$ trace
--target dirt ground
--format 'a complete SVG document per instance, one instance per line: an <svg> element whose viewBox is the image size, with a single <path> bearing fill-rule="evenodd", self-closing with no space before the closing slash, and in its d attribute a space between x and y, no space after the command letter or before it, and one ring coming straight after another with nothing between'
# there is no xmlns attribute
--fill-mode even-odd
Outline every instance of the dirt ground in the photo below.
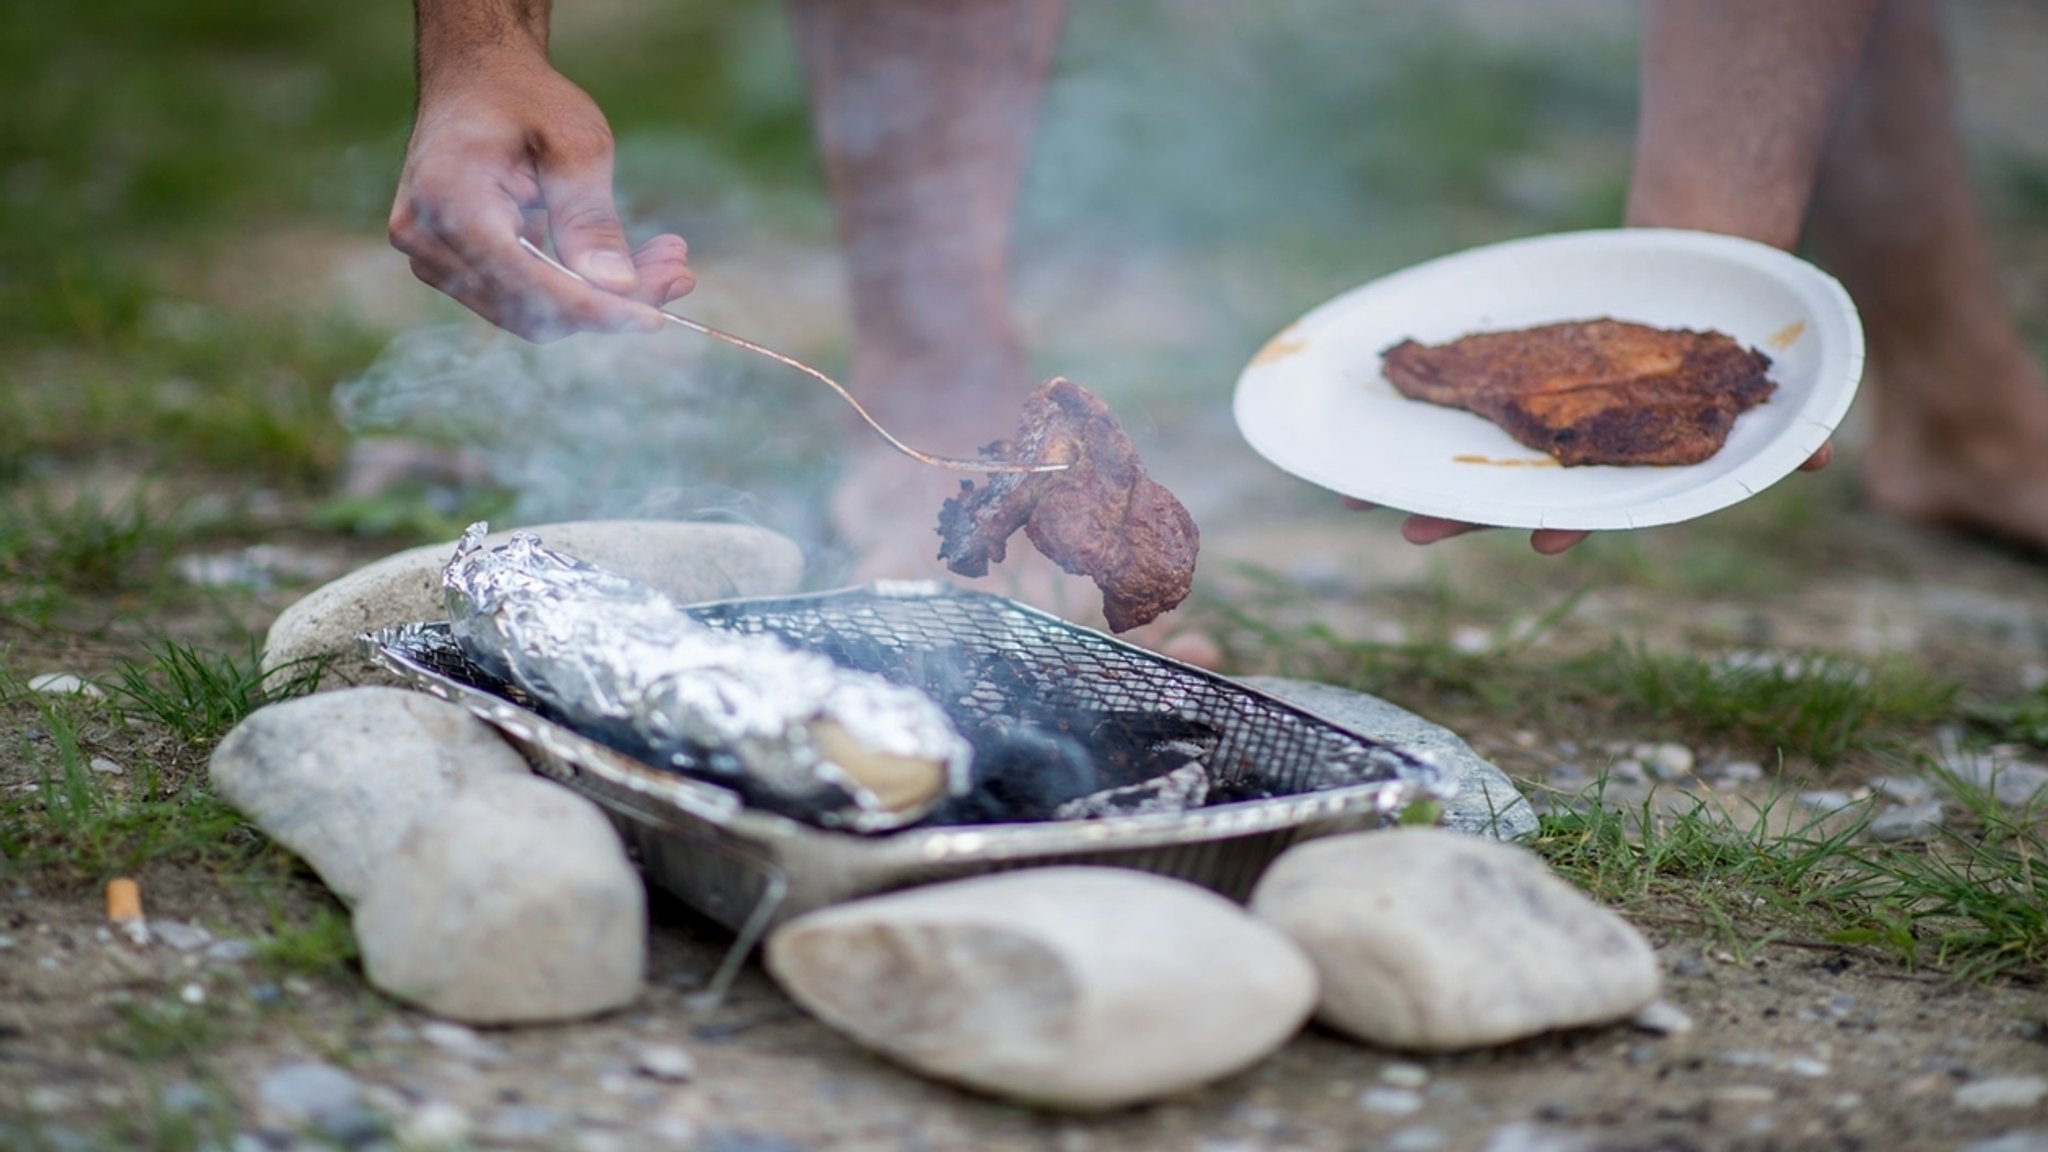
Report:
<svg viewBox="0 0 2048 1152"><path fill-rule="evenodd" d="M1717 926L1651 908L1637 919L1659 948L1671 1000L1693 1019L1691 1031L1665 1036L1620 1026L1549 1037L1490 1052L1420 1059L1370 1049L1313 1028L1256 1069L1178 1099L1096 1118L1047 1116L938 1086L875 1059L795 1010L754 966L722 1007L703 1011L689 1002L724 953L726 936L672 902L656 899L648 992L630 1009L590 1023L450 1036L369 989L346 961L290 965L235 958L218 940L261 941L336 913L334 903L303 873L265 884L208 865L165 860L138 873L152 919L204 926L216 943L138 948L106 928L97 886L14 882L0 899L0 1114L26 1126L0 1132L25 1147L218 1146L179 1133L255 1133L237 1147L298 1147L259 1104L258 1085L279 1066L314 1058L344 1066L404 1146L428 1146L452 1134L479 1148L695 1148L718 1152L806 1149L1499 1149L1947 1148L2048 1123L2041 1101L1982 1110L1958 1103L1957 1089L1991 1078L2048 1075L2048 995L2029 978L1962 984L1870 951ZM2031 561L1851 513L1865 553L1839 572L1814 572L1795 593L1756 604L1742 628L1758 642L1842 650L1901 643L1985 678L2026 676L2048 634L2048 593ZM1348 573L1321 601L1331 612L1399 584L1417 560L1376 520L1340 534L1313 508L1285 529L1301 566ZM1634 630L1678 643L1725 626L1723 606L1691 600L1674 620L1671 599L1636 592L1585 610L1585 628ZM1599 734L1497 730L1478 723L1466 731L1479 751L1533 782L1555 766L1552 744ZM8 657L18 671L94 667L118 643L14 634ZM120 762L147 756L162 734L107 716L81 734L89 751ZM648 1044L683 1045L697 1064L687 1083L660 1081L637 1068ZM1271 518L1243 518L1270 526L1237 540L1218 532L1214 555L1271 551ZM7 757L0 788L21 789L28 757ZM1838 773L1778 784L1853 785ZM373 1125L343 1141L375 1144ZM331 566L363 559L342 545ZM1882 621L1882 641L1857 637Z"/></svg>
<svg viewBox="0 0 2048 1152"><path fill-rule="evenodd" d="M63 866L0 869L0 1150L366 1147L747 1152L1002 1150L1188 1152L1955 1149L2010 1135L1984 1152L2048 1149L2048 1099L1982 1091L2004 1078L2048 1077L2048 991L2028 968L1986 982L1962 981L1869 947L1830 944L1758 919L1718 924L1679 904L1631 910L1660 952L1669 998L1692 1028L1666 1035L1622 1025L1536 1039L1494 1051L1424 1058L1370 1049L1313 1027L1255 1069L1172 1100L1097 1117L1044 1115L935 1084L878 1060L796 1010L753 965L716 1009L691 1003L730 943L721 931L656 895L647 991L627 1010L581 1024L474 1032L446 1027L369 989L334 930L346 913L308 874L243 830L226 833L227 854L181 849L135 870L158 940L139 947L107 927L99 883ZM1389 517L1361 518L1277 475L1236 440L1219 396L1199 412L1152 411L1141 437L1177 446L1153 470L1188 499L1205 531L1202 597L1245 603L1273 576L1295 590L1273 618L1396 643L1416 638L1433 618L1454 644L1486 639L1569 600L1548 641L1567 648L1621 638L1660 650L1827 651L1910 662L1993 699L2048 681L2048 569L2042 559L1878 518L1855 495L1855 418L1834 470L1796 483L1815 495L1740 509L1577 559L1539 562L1506 537L1407 548ZM11 675L111 673L153 635L234 648L306 589L392 549L341 532L310 529L318 500L249 490L234 478L151 475L184 505L210 499L236 508L235 531L178 545L182 554L273 543L298 563L268 588L230 595L128 590L86 597L49 625L0 617L0 660ZM1099 364L1187 341L1201 265L1120 269L1115 293L1095 292L1104 269L1084 258L1028 273L1019 308L1067 349L1094 344ZM1982 3L1957 24L1958 78L1974 144L2048 155L2039 76L2048 23L2039 5ZM253 238L223 295L230 309L281 286L317 283L339 308L394 328L421 311L403 266L377 239L315 230ZM1448 722L1520 782L1574 787L1604 766L1604 741L1666 739L1652 727L1588 731L1567 714L1537 725L1396 685L1389 697ZM705 257L706 318L752 332L761 312L838 317L844 303L829 255L770 247L745 270ZM180 748L161 725L89 708L81 749L129 769L95 782L117 798L177 789L203 772L203 752ZM358 1123L300 1134L264 1105L260 1088L278 1069L309 1060L344 1068L364 1103ZM1899 765L1869 756L1839 764L1769 763L1756 782L1691 786L1734 807L1817 788L1852 790ZM17 706L0 719L0 801L32 803L52 734ZM2035 225L2001 249L2013 298L2036 331L2048 309L2048 234ZM101 463L37 480L107 494L134 480ZM672 1043L695 1059L687 1079L645 1069L649 1048ZM1757 749L1691 741L1702 764L1762 758ZM844 334L821 319L796 344L829 345ZM1606 6L1578 6L1574 20L1605 20ZM1611 799L1650 800L1624 784Z"/></svg>

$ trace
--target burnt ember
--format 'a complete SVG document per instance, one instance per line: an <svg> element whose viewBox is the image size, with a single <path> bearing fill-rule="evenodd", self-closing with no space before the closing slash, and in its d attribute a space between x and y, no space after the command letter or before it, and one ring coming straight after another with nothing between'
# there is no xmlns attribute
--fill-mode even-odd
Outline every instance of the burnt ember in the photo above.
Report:
<svg viewBox="0 0 2048 1152"><path fill-rule="evenodd" d="M963 481L960 494L946 501L939 514L940 558L952 571L970 577L986 576L990 565L1005 560L1009 538L1022 528L1035 547L1069 573L1091 577L1104 596L1104 614L1112 630L1120 632L1145 624L1179 604L1190 592L1200 536L1189 512L1167 489L1150 479L1132 443L1099 398L1061 377L1042 384L1027 400L1018 434L981 449L986 458L1071 465L1058 473L994 473L982 486Z"/></svg>
<svg viewBox="0 0 2048 1152"><path fill-rule="evenodd" d="M1047 713L1030 722L998 717L965 734L974 749L968 792L934 812L928 824L979 824L1081 818L1138 810L1147 798L1155 801L1148 810L1163 811L1203 807L1206 796L1206 773L1198 763L1217 747L1217 732L1198 722L1156 713L1108 713L1075 710ZM1157 783L1192 765L1205 772L1203 789L1169 788Z"/></svg>

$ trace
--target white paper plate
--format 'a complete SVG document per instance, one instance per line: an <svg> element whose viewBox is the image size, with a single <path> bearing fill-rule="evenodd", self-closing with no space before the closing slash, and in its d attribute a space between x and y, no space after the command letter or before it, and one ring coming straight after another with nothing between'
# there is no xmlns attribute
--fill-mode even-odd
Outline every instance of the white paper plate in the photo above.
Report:
<svg viewBox="0 0 2048 1152"><path fill-rule="evenodd" d="M1520 528L1621 529L1670 523L1706 514L1754 495L1799 467L1827 438L1848 409L1860 380L1865 351L1855 307L1839 283L1812 265L1772 247L1723 235L1675 230L1623 229L1549 235L1473 249L1412 267L1337 296L1278 334L1258 352L1237 382L1233 412L1250 446L1278 466L1311 483L1390 508L1482 524ZM1678 467L1559 466L1478 415L1401 397L1381 374L1381 351L1407 338L1433 344L1476 332L1600 317L1672 328L1715 329L1769 355L1778 389L1767 403L1740 416L1724 449L1702 464Z"/></svg>

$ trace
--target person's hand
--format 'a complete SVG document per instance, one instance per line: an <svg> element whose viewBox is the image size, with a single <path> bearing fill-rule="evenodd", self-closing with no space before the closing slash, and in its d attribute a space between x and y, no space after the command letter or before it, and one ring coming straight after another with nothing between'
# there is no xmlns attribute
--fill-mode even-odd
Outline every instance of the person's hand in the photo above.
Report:
<svg viewBox="0 0 2048 1152"><path fill-rule="evenodd" d="M1424 515L1410 515L1402 524L1402 537L1411 544L1425 545L1490 527ZM1546 555L1557 555L1579 544L1592 534L1588 530L1538 529L1531 532L1530 543L1536 552ZM1823 444L1807 461L1800 465L1800 471L1816 471L1826 466L1833 457L1832 441ZM1370 503L1346 498L1347 507L1360 510L1370 510L1379 506Z"/></svg>
<svg viewBox="0 0 2048 1152"><path fill-rule="evenodd" d="M630 249L612 200L612 135L603 114L586 93L549 66L540 51L510 47L465 57L421 75L420 105L390 219L390 240L410 258L415 275L499 326L538 343L581 331L652 331L662 326L657 307L690 291L695 284L682 237L666 234ZM550 238L560 259L591 282L581 285L520 248L521 235L539 244Z"/></svg>

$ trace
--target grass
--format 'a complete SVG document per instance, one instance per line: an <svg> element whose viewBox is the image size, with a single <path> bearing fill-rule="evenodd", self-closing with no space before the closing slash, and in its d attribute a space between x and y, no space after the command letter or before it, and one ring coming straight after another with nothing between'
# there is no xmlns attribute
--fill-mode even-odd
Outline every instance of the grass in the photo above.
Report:
<svg viewBox="0 0 2048 1152"><path fill-rule="evenodd" d="M265 671L260 644L252 642L244 656L202 649L170 640L160 640L147 645L149 662L124 665L111 689L113 698L127 711L160 723L188 746L208 748L247 715L266 704L314 691L325 668L320 660L307 660Z"/></svg>
<svg viewBox="0 0 2048 1152"><path fill-rule="evenodd" d="M1831 931L1844 927L1834 918L1845 917L1858 928L1864 923L1855 909L1830 897L1829 871L1854 854L1864 821L1794 820L1789 827L1771 819L1771 810L1789 801L1782 796L1766 801L1745 828L1700 801L1676 816L1660 813L1649 800L1632 809L1609 804L1606 778L1596 781L1584 801L1541 817L1532 847L1556 869L1602 902L1636 912L1682 906L1690 915L1725 926L1769 922L1768 932L1791 927ZM1758 900L1766 902L1772 915L1758 917Z"/></svg>
<svg viewBox="0 0 2048 1152"><path fill-rule="evenodd" d="M1515 726L1555 727L1566 716L1576 728L1619 732L1632 730L1739 749L1756 758L1794 757L1829 766L1853 755L1895 750L1958 712L1956 685L1899 662L1858 660L1830 653L1670 651L1616 641L1579 652L1543 642L1574 610L1580 594L1566 594L1541 616L1495 632L1483 647L1457 643L1453 620L1475 612L1439 583L1423 605L1410 605L1420 639L1400 644L1359 640L1304 612L1274 612L1269 603L1214 604L1237 661L1253 669L1317 678L1402 701L1425 701L1448 723L1469 716ZM1299 623L1277 622L1307 614Z"/></svg>
<svg viewBox="0 0 2048 1152"><path fill-rule="evenodd" d="M109 1047L120 1054L148 1063L190 1059L218 1046L232 1028L223 1009L211 1001L195 1005L172 997L154 1003L121 1005L116 1009L122 1025L109 1041Z"/></svg>
<svg viewBox="0 0 2048 1152"><path fill-rule="evenodd" d="M1968 718L1982 731L1996 741L2018 742L2048 749L2048 685L2009 699L1982 702L1968 709Z"/></svg>
<svg viewBox="0 0 2048 1152"><path fill-rule="evenodd" d="M310 664L265 680L253 651L247 660L165 640L152 646L150 662L122 666L109 701L102 703L83 697L51 697L29 692L16 681L0 679L0 700L19 723L20 754L31 769L35 791L0 796L0 871L55 874L79 883L99 883L159 861L177 859L218 867L244 868L266 854L263 841L192 773L189 762L257 706L312 690L320 669ZM111 721L137 717L165 728L175 740L167 756L124 754L126 772L118 777L93 770L91 763L98 745L117 739Z"/></svg>
<svg viewBox="0 0 2048 1152"><path fill-rule="evenodd" d="M129 767L136 781L118 786L88 766L88 754L81 748L77 728L58 710L44 713L50 748L40 754L31 747L23 752L40 763L34 792L0 798L0 871L17 877L32 873L95 884L163 860L176 859L234 867L261 851L261 844L238 815L197 784L166 788L146 765Z"/></svg>
<svg viewBox="0 0 2048 1152"><path fill-rule="evenodd" d="M273 905L271 934L258 945L257 954L260 961L273 970L319 977L336 977L349 973L359 953L347 910L331 900L316 906L305 918L288 917L280 907Z"/></svg>
<svg viewBox="0 0 2048 1152"><path fill-rule="evenodd" d="M162 548L171 533L140 490L115 499L93 490L62 501L40 487L15 492L0 511L0 580L9 585L51 586L78 593L104 593L153 585L163 574Z"/></svg>
<svg viewBox="0 0 2048 1152"><path fill-rule="evenodd" d="M1804 758L1826 766L1855 753L1885 750L1953 715L1957 686L1896 662L1866 662L1826 653L1775 653L1760 659L1743 659L1744 653L1713 655L1690 652L1653 652L1642 646L1617 643L1603 651L1569 660L1558 670L1570 695L1605 704L1617 719L1646 721L1696 739L1731 743L1754 750Z"/></svg>
<svg viewBox="0 0 2048 1152"><path fill-rule="evenodd" d="M1647 800L1635 810L1606 804L1606 780L1597 781L1586 801L1542 817L1532 847L1563 875L1602 901L1648 919L1712 925L1733 945L1744 949L1779 938L1875 949L1905 964L1942 971L1959 981L2048 973L2048 849L2037 810L2009 810L1980 788L1940 773L1944 789L1966 813L1963 825L1946 827L1932 844L1882 843L1864 838L1868 808L1840 816L1773 820L1771 810L1787 802L1782 794L1763 803L1752 819L1737 822L1700 801L1677 815L1660 814Z"/></svg>

